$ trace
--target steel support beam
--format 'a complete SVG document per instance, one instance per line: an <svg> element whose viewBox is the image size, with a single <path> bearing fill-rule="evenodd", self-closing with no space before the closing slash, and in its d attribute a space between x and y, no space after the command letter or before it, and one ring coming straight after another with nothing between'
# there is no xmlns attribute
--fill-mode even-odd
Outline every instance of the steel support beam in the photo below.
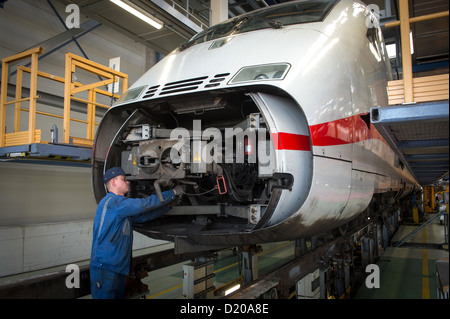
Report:
<svg viewBox="0 0 450 319"><path fill-rule="evenodd" d="M210 26L212 26L222 22L228 19L228 0L212 0L210 1L211 5L211 10L210 17L211 15L210 22Z"/></svg>
<svg viewBox="0 0 450 319"><path fill-rule="evenodd" d="M379 128L386 130L383 126L390 124L399 124L413 122L436 121L449 121L449 100L445 101L413 104L407 104L399 106L385 107L375 107L370 109L371 121L375 126L383 135L383 133Z"/></svg>
<svg viewBox="0 0 450 319"><path fill-rule="evenodd" d="M44 144L35 143L31 144L5 147L0 148L0 158L18 159L19 158L32 158L65 159L80 161L86 161L90 160L92 153L92 149L86 147L55 144Z"/></svg>
<svg viewBox="0 0 450 319"><path fill-rule="evenodd" d="M167 3L163 0L152 0L148 1L148 2L152 3L158 7L163 12L158 12L161 14L168 14L174 18L186 27L192 30L194 33L201 32L203 29L181 13ZM156 6L152 6L153 9Z"/></svg>
<svg viewBox="0 0 450 319"><path fill-rule="evenodd" d="M226 297L232 299L239 299L243 298L248 299L259 298L269 283L271 288L277 287L280 292L280 298L288 298L287 292L289 287L293 286L297 282L311 272L320 267L324 256L333 256L340 251L340 247L345 241L344 237L340 237L316 248L312 250L300 257L292 261L270 274L263 277L240 291Z"/></svg>
<svg viewBox="0 0 450 319"><path fill-rule="evenodd" d="M398 106L386 107L376 107L370 109L371 122L380 133L386 141L397 154L401 162L414 174L421 185L427 185L437 180L448 171L448 155L449 139L445 137L445 133L436 138L433 128L435 124L449 121L449 100L444 101L432 102L413 104L406 104ZM408 136L409 132L413 132L412 136ZM415 139L413 136L420 137Z"/></svg>
<svg viewBox="0 0 450 319"><path fill-rule="evenodd" d="M427 140L419 140L409 141L399 142L397 147L401 150L413 149L426 148L432 148L449 147L449 140L447 139L431 139Z"/></svg>

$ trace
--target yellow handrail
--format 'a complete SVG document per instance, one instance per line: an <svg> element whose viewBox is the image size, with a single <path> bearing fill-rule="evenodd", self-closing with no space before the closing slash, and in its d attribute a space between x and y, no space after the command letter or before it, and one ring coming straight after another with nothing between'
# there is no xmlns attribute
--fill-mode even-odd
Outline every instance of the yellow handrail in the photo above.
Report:
<svg viewBox="0 0 450 319"><path fill-rule="evenodd" d="M95 127L94 123L95 117L95 109L96 105L106 107L108 106L96 103L95 95L97 87L112 83L119 79L122 79L122 94L124 94L128 87L128 76L124 73L112 69L97 63L70 53L66 53L65 78L64 103L63 138L63 143L70 143L70 103L71 99L75 99L79 101L87 103L87 120L88 122L86 135L88 140L93 140L95 133ZM108 79L94 83L75 87L74 83L72 83L72 74L76 72L76 67ZM89 100L86 100L75 97L72 95L88 90Z"/></svg>
<svg viewBox="0 0 450 319"><path fill-rule="evenodd" d="M413 23L418 22L430 20L443 17L449 16L449 11L443 11L437 13L429 14L416 17L409 18L409 23ZM391 27L398 26L400 25L400 21L395 21L391 22L387 22L385 25L386 28Z"/></svg>
<svg viewBox="0 0 450 319"><path fill-rule="evenodd" d="M66 66L65 77L60 77L38 70L38 56L43 53L43 48L35 48L30 50L2 59L2 77L0 103L0 147L9 146L5 144L6 138L10 141L28 144L40 142L40 130L36 130L35 125L36 114L63 119L63 143L69 144L71 140L78 141L84 145L92 145L95 132L95 113L95 107L109 108L109 106L96 101L97 94L109 97L118 98L125 93L128 87L128 75L123 73L89 60L66 52ZM37 81L38 77L47 79L64 84L64 116L36 110L36 100L41 97L37 95ZM16 86L15 99L11 101L7 101L7 89L10 63L16 62L30 57L32 62L30 68L21 65L17 66ZM72 80L72 75L78 68L107 79L85 85ZM71 100L76 100L87 104L86 121L70 117L70 106ZM86 138L70 137L70 121L83 123L87 124ZM15 104L14 121L14 133L6 134L6 105ZM99 87L114 83L120 79L122 83L122 94L116 94L99 88ZM30 96L23 98L22 93L23 72L30 73ZM27 132L20 132L20 111L29 112L29 123ZM87 92L89 99L77 98L75 94ZM21 103L29 100L29 109L22 108Z"/></svg>
<svg viewBox="0 0 450 319"><path fill-rule="evenodd" d="M6 58L2 59L2 78L0 94L0 147L4 147L5 143L6 131L5 133L6 125L7 90L9 73L9 64L26 58L31 57L31 67L30 72L31 76L30 83L29 112L30 112L27 139L28 144L34 143L36 135L35 132L35 117L37 93L37 72L38 56L43 52L43 48L37 47ZM20 111L20 102L16 102L15 115ZM19 122L15 120L14 125L16 130ZM21 81L21 77L16 78ZM16 95L18 91L16 90Z"/></svg>

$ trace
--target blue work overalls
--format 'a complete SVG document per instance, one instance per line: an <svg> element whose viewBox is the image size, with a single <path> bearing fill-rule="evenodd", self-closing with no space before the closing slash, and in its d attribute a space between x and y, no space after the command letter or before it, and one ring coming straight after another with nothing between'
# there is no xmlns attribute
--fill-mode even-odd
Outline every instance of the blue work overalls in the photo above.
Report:
<svg viewBox="0 0 450 319"><path fill-rule="evenodd" d="M126 278L130 273L133 238L132 223L142 223L159 217L169 210L167 206L175 197L174 191L170 190L163 193L164 201L160 202L159 198L155 195L149 196L145 198L129 198L109 192L99 203L94 220L93 231L93 240L91 252L90 269L91 291L93 299L123 298Z"/></svg>

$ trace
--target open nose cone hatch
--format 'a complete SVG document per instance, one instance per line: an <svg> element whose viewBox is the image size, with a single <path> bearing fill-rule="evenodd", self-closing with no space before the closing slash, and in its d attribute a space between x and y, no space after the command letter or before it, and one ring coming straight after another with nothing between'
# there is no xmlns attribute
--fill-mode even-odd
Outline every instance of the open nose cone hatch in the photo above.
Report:
<svg viewBox="0 0 450 319"><path fill-rule="evenodd" d="M221 96L205 95L182 101L174 98L160 102L142 102L112 109L105 117L122 118L122 122L111 142L103 163L96 161L102 157L94 155L94 174L100 174L111 166L120 165L129 176L130 190L128 197L138 197L159 194L166 189L178 184L185 185L185 196L161 219L139 226L138 230L151 237L170 240L180 236L195 237L206 235L216 235L219 244L240 244L244 237L236 237L237 243L233 243L232 234L250 234L254 231L282 222L297 212L308 194L312 171L312 158L308 126L300 107L288 98L261 93L229 93ZM105 187L94 182L94 189L98 199ZM101 125L96 139L101 140L108 128ZM108 122L118 125L119 121Z"/></svg>

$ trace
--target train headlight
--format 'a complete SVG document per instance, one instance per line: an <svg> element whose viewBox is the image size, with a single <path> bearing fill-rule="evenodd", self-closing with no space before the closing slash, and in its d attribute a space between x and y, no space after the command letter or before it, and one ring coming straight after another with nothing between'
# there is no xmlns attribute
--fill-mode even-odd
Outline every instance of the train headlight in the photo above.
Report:
<svg viewBox="0 0 450 319"><path fill-rule="evenodd" d="M138 98L146 86L142 86L132 89L126 91L124 95L122 95L120 99L116 102L119 103L130 101L135 99Z"/></svg>
<svg viewBox="0 0 450 319"><path fill-rule="evenodd" d="M229 84L233 84L252 81L282 80L284 79L290 68L290 64L286 63L278 63L276 64L270 64L251 66L241 68L230 81Z"/></svg>
<svg viewBox="0 0 450 319"><path fill-rule="evenodd" d="M263 73L258 75L253 79L256 80L265 80L270 78L265 74Z"/></svg>

